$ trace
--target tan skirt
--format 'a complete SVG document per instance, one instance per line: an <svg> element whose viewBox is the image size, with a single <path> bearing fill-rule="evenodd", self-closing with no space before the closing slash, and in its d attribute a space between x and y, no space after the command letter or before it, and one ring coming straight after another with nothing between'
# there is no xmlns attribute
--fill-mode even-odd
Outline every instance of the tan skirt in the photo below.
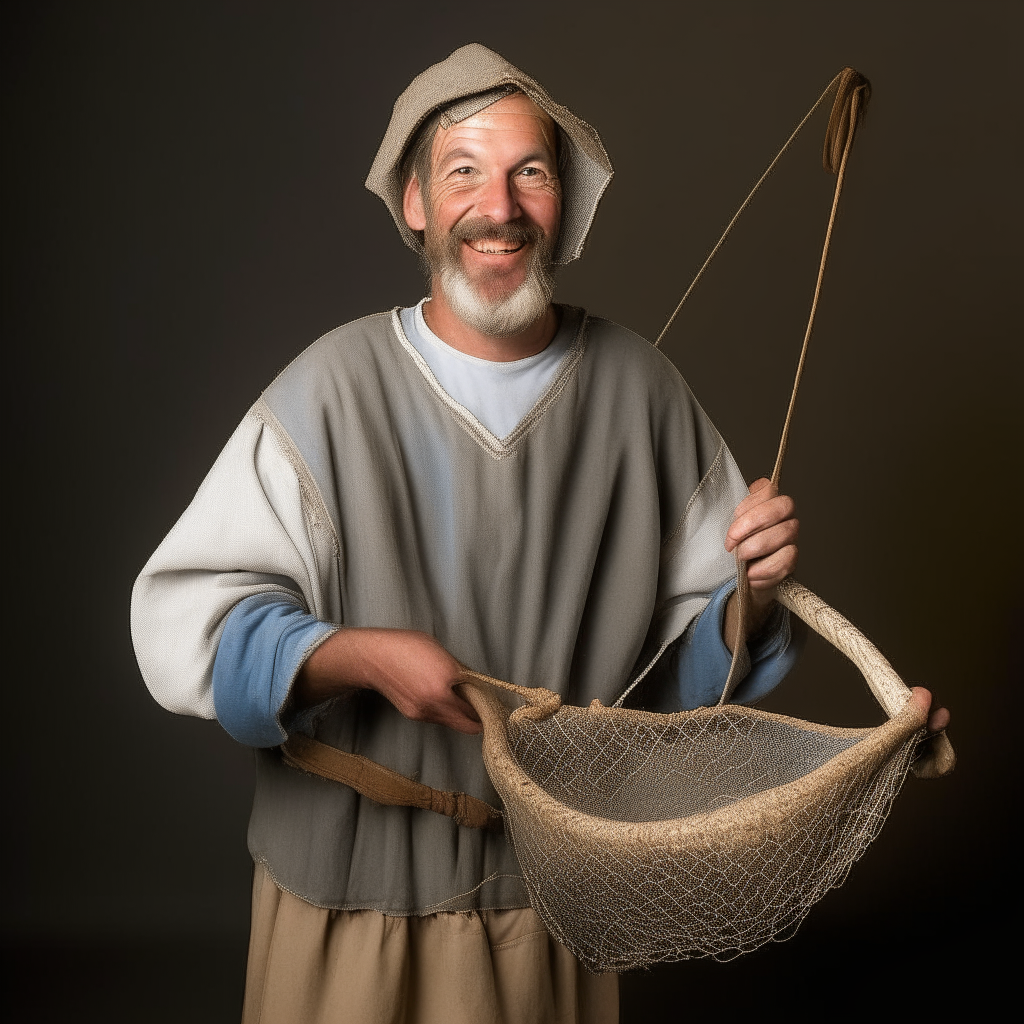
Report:
<svg viewBox="0 0 1024 1024"><path fill-rule="evenodd" d="M423 917L389 917L375 911L325 911L277 888L263 865L257 865L253 890L252 919L243 1024L499 1024L615 1024L618 1020L618 975L592 975L579 965L574 956L549 936L538 916L530 909L435 914Z"/></svg>

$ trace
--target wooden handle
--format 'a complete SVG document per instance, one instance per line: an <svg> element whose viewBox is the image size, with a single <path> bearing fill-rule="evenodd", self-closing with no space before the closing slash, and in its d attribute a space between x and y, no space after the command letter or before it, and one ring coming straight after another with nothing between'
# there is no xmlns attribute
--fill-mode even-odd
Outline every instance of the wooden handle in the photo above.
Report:
<svg viewBox="0 0 1024 1024"><path fill-rule="evenodd" d="M777 600L853 662L864 677L874 696L890 718L902 711L911 696L910 690L881 653L862 632L837 611L808 589L788 576L779 586ZM923 778L936 778L949 773L955 765L956 755L944 730L922 743L920 756L914 766L915 774Z"/></svg>

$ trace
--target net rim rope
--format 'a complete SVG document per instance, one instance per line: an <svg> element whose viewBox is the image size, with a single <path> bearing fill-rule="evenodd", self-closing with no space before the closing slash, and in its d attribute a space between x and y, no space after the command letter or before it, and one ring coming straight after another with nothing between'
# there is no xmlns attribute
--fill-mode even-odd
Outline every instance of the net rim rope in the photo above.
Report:
<svg viewBox="0 0 1024 1024"><path fill-rule="evenodd" d="M856 665L889 719L875 728L841 729L731 704L665 715L593 703L587 708L564 707L558 694L542 688L519 687L466 670L459 688L483 722L483 755L488 774L503 803L506 830L520 861L532 904L551 933L593 971L626 971L661 962L708 956L727 959L792 935L818 898L839 885L880 830L909 767L921 778L937 778L951 771L956 759L944 733L923 744L928 712L863 632L791 576L779 586L779 601ZM584 812L553 796L522 767L509 741L512 731L556 719L560 715L631 729L716 725L728 717L783 726L806 733L855 738L855 743L813 770L785 784L762 790L724 806L672 819L627 822ZM735 884L738 864L805 845L808 834L820 845L811 855L762 884L757 913L750 913L746 878ZM669 884L645 895L646 878L670 879ZM512 711L501 698L511 695L522 703ZM602 908L595 927L595 904Z"/></svg>

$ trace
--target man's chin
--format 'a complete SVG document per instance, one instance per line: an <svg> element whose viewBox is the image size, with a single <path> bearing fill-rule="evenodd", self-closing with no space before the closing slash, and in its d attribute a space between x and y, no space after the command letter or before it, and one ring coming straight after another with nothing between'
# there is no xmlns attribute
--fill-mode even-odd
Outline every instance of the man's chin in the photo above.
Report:
<svg viewBox="0 0 1024 1024"><path fill-rule="evenodd" d="M499 306L507 302L518 292L525 282L525 276L517 274L513 280L499 280L475 281L467 275L463 280L465 284L477 301L483 305L493 307Z"/></svg>
<svg viewBox="0 0 1024 1024"><path fill-rule="evenodd" d="M516 276L517 283L488 281L486 287L482 287L467 276L449 271L440 275L440 283L449 306L459 319L469 326L489 336L504 337L521 333L543 316L550 304L553 281L529 274L524 278Z"/></svg>
<svg viewBox="0 0 1024 1024"><path fill-rule="evenodd" d="M510 256L489 257L482 254L479 260L467 254L460 260L463 279L483 301L498 303L505 301L514 294L526 281L530 271L529 254L524 250Z"/></svg>

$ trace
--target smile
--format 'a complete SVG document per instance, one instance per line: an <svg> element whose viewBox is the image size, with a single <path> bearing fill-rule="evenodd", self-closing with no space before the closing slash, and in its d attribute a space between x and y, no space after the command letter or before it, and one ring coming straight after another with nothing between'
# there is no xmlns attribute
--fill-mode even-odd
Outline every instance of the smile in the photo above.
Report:
<svg viewBox="0 0 1024 1024"><path fill-rule="evenodd" d="M468 241L465 243L474 250L483 254L494 255L508 255L516 253L522 250L527 243L525 242L515 247L507 247L507 243L503 243L499 241L482 239L478 240Z"/></svg>

